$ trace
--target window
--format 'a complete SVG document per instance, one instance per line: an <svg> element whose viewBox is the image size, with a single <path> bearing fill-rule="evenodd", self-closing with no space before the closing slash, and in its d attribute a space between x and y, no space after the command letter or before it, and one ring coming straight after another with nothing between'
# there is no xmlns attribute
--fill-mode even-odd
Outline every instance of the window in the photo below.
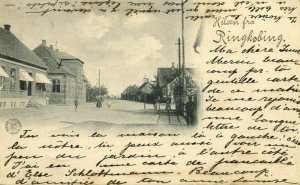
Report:
<svg viewBox="0 0 300 185"><path fill-rule="evenodd" d="M5 88L5 77L0 76L0 90L4 90Z"/></svg>
<svg viewBox="0 0 300 185"><path fill-rule="evenodd" d="M59 93L60 93L60 80L58 79L53 79L52 82L52 92Z"/></svg>
<svg viewBox="0 0 300 185"><path fill-rule="evenodd" d="M46 88L44 83L36 83L36 91L46 91Z"/></svg>
<svg viewBox="0 0 300 185"><path fill-rule="evenodd" d="M15 69L11 69L10 72L11 81L10 82L10 90L14 90L15 88L16 74L16 70Z"/></svg>
<svg viewBox="0 0 300 185"><path fill-rule="evenodd" d="M24 81L20 80L20 90L23 91L27 90L27 85L26 81Z"/></svg>

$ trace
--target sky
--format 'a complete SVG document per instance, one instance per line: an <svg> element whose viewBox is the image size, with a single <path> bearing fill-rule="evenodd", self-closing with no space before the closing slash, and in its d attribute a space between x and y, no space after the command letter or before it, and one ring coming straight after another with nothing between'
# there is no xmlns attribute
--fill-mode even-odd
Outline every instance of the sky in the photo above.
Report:
<svg viewBox="0 0 300 185"><path fill-rule="evenodd" d="M135 16L125 17L123 13L98 15L93 12L85 14L77 13L70 14L64 13L50 13L43 16L32 14L25 14L21 7L20 11L15 7L4 7L5 0L0 2L0 26L7 24L11 24L11 32L32 50L40 44L42 40L46 40L48 45L53 44L54 48L68 53L84 61L84 71L87 78L92 85L97 85L99 69L101 72L101 83L108 88L109 94L119 95L129 85L134 84L141 85L145 76L152 81L157 72L157 67L171 67L173 61L177 66L178 60L178 46L175 44L180 36L181 24L180 14L168 15L158 15L142 14ZM193 55L195 55L192 48L198 26L196 23L186 22L186 67L194 67Z"/></svg>

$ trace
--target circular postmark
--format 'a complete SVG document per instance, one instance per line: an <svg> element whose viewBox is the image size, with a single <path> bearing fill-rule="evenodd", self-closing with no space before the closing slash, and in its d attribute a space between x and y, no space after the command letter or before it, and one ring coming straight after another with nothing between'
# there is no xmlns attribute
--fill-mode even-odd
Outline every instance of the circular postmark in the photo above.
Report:
<svg viewBox="0 0 300 185"><path fill-rule="evenodd" d="M11 134L17 134L21 129L21 122L17 119L13 118L8 120L7 121L5 125L6 131Z"/></svg>

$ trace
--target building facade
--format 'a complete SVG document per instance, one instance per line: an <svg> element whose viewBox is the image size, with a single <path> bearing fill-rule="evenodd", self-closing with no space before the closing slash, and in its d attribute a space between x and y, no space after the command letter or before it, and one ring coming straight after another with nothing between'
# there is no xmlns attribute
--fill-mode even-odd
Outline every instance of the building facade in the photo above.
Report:
<svg viewBox="0 0 300 185"><path fill-rule="evenodd" d="M48 77L52 83L50 87L49 87L47 91L49 95L49 104L72 104L77 96L80 102L86 102L86 86L87 82L84 76L83 67L84 62L77 58L67 53L58 50L54 50L53 45L47 46L46 41L43 39L42 43L33 50L35 54L39 56L44 62L48 68L48 73L47 71Z"/></svg>
<svg viewBox="0 0 300 185"><path fill-rule="evenodd" d="M26 46L11 32L10 25L4 25L4 28L0 28L0 97L0 109L15 108L23 108L32 105L43 105L47 104L47 90L46 86L52 82L47 78L47 67L39 57L34 53Z"/></svg>

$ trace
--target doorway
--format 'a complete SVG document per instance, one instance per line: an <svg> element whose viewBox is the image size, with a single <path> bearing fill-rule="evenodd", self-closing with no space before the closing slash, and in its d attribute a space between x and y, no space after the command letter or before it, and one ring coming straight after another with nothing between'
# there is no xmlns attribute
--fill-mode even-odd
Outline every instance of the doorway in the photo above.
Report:
<svg viewBox="0 0 300 185"><path fill-rule="evenodd" d="M30 80L28 83L28 88L27 93L28 91L28 96L32 96L32 82Z"/></svg>

